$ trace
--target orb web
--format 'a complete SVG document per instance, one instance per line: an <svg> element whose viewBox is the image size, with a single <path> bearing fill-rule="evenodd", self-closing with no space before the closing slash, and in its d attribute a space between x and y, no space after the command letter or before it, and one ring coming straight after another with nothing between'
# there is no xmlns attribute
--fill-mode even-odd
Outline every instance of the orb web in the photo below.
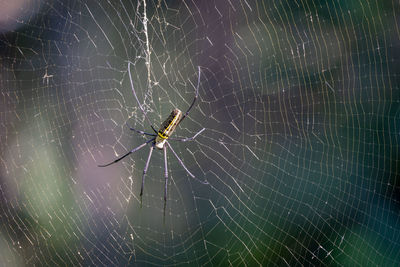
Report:
<svg viewBox="0 0 400 267"><path fill-rule="evenodd" d="M400 45L398 24L399 4L394 1L208 1L93 1L69 0L2 4L0 26L0 150L0 196L1 200L0 261L13 265L210 265L326 265L330 264L398 266L400 262L399 199L399 121L398 50ZM188 168L199 180L208 181L208 186L190 178L170 151L168 155L169 184L166 206L164 211L164 164L162 151L154 151L146 178L143 197L139 196L142 174L149 150L148 146L112 166L100 169L97 165L109 162L146 141L146 137L131 131L129 127L152 132L144 113L157 129L175 107L185 111L194 99L198 65L202 68L198 101L172 137L189 137L206 128L193 142L169 142ZM128 70L130 61L132 79L142 111L133 95Z"/></svg>

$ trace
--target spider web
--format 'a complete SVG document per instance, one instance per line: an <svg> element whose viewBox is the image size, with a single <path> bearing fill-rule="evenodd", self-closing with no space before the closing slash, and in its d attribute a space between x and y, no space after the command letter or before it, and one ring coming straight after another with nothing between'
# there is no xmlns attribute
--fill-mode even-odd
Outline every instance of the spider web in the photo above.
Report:
<svg viewBox="0 0 400 267"><path fill-rule="evenodd" d="M4 1L0 3L0 219L0 262L9 266L32 265L279 265L361 265L400 266L399 98L399 3L395 1L313 1L305 0L283 1L93 1L71 0L67 1ZM169 181L166 207L164 216L164 164L162 151L154 151L146 179L142 201L139 196L142 172L149 152L148 146L120 162L106 168L97 168L148 140L130 130L129 126L149 132L150 128L132 93L128 72L128 62L132 62L131 73L138 99L156 129L175 107L185 111L193 100L197 79L197 66L201 67L199 98L189 116L176 130L173 137L190 137L205 126L206 130L192 142L170 142L189 170L201 181L207 180L209 185L202 184L188 176L170 150L168 156Z"/></svg>

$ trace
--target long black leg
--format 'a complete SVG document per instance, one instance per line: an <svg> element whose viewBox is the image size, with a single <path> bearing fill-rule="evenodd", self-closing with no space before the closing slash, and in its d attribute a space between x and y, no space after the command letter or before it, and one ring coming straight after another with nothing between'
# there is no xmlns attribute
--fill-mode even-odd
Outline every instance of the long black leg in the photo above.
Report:
<svg viewBox="0 0 400 267"><path fill-rule="evenodd" d="M122 156L107 164L102 165L98 165L98 167L105 167L113 164L121 160L126 157L132 153L133 153L139 150L149 143L155 140L155 138L152 138L141 145L133 149Z"/></svg>
<svg viewBox="0 0 400 267"><path fill-rule="evenodd" d="M164 171L165 181L164 196L164 200L166 203L167 198L167 194L168 178L168 173L167 156L167 148L165 145L163 149L164 151Z"/></svg>
<svg viewBox="0 0 400 267"><path fill-rule="evenodd" d="M150 150L147 161L145 167L143 171L142 181L140 195L141 196L143 195L143 191L145 178L148 168L149 164L152 154L154 147L154 146L153 144L150 148Z"/></svg>
<svg viewBox="0 0 400 267"><path fill-rule="evenodd" d="M153 136L157 136L156 134L148 133L140 130L134 129L136 128L130 127L128 124L128 126L130 129L131 130L143 135Z"/></svg>
<svg viewBox="0 0 400 267"><path fill-rule="evenodd" d="M198 68L198 81L196 90L194 99L193 100L193 101L188 109L185 113L180 121L180 123L182 122L189 113L189 112L192 108L194 105L194 104L198 97L198 94L200 82L201 70L199 65Z"/></svg>
<svg viewBox="0 0 400 267"><path fill-rule="evenodd" d="M205 130L205 128L204 128L198 132L193 136L188 138L179 139L173 138L168 138L168 140L178 141L183 142L191 141L193 140Z"/></svg>
<svg viewBox="0 0 400 267"><path fill-rule="evenodd" d="M166 142L166 143L173 153L181 165L192 178L203 184L209 184L208 181L202 181L196 178L187 168L184 164L183 162L176 153L168 142Z"/></svg>
<svg viewBox="0 0 400 267"><path fill-rule="evenodd" d="M157 133L156 129L153 126L150 120L147 116L143 108L140 103L136 93L134 87L131 75L131 71L130 69L131 63L132 62L128 61L128 72L131 86L133 93L140 108L143 114L148 121L151 127L155 133Z"/></svg>
<svg viewBox="0 0 400 267"><path fill-rule="evenodd" d="M164 197L164 208L163 212L164 218L164 224L165 222L165 213L166 207L167 195L168 177L168 172L167 155L167 147L165 146L163 147L164 153L164 172L165 180Z"/></svg>

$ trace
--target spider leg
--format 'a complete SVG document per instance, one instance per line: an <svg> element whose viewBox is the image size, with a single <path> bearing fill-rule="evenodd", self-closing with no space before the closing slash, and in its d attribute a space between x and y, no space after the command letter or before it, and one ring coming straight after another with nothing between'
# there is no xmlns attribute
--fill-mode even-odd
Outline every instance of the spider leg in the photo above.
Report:
<svg viewBox="0 0 400 267"><path fill-rule="evenodd" d="M156 129L153 126L150 120L147 116L143 108L140 103L136 93L134 87L132 79L130 65L131 67L131 63L132 62L128 61L128 71L131 87L136 100L143 114L148 121L151 127L155 133L157 133Z"/></svg>
<svg viewBox="0 0 400 267"><path fill-rule="evenodd" d="M168 178L168 173L167 156L167 148L165 145L163 149L164 151L164 163L165 171L164 169L165 173L164 171L165 180L164 197L164 202L166 203L167 198L167 194Z"/></svg>
<svg viewBox="0 0 400 267"><path fill-rule="evenodd" d="M183 116L181 120L179 121L182 122L189 113L198 97L198 94L200 82L201 70L199 65L198 67L198 80L196 89L195 96L190 106Z"/></svg>
<svg viewBox="0 0 400 267"><path fill-rule="evenodd" d="M156 136L158 135L150 133L149 133L139 130L137 130L132 127L131 128L128 124L128 126L130 129L131 130L143 135Z"/></svg>
<svg viewBox="0 0 400 267"><path fill-rule="evenodd" d="M191 141L193 140L205 130L205 128L204 128L198 132L193 136L189 138L178 139L174 138L168 138L168 140L178 141L183 142Z"/></svg>
<svg viewBox="0 0 400 267"><path fill-rule="evenodd" d="M145 177L146 174L148 169L149 164L152 154L154 147L154 146L153 144L150 148L150 153L149 151L148 159L147 159L145 167L143 171L142 182L141 187L140 196L142 196L143 192Z"/></svg>
<svg viewBox="0 0 400 267"><path fill-rule="evenodd" d="M167 142L166 143L173 153L181 165L192 178L203 184L209 184L208 181L202 181L196 178L187 168L184 164L183 162L176 153L173 149L171 145Z"/></svg>
<svg viewBox="0 0 400 267"><path fill-rule="evenodd" d="M155 138L152 138L141 145L131 150L122 156L107 164L102 165L98 165L98 167L105 167L113 164L121 160L126 157L132 153L133 153L139 150L149 143L155 140Z"/></svg>

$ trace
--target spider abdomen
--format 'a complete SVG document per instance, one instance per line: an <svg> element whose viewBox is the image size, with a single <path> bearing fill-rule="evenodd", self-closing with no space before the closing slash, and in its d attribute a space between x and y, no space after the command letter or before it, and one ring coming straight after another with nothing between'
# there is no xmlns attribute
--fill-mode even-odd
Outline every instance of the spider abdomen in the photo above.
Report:
<svg viewBox="0 0 400 267"><path fill-rule="evenodd" d="M157 136L154 142L155 142L155 147L162 150L166 141L172 134L173 133L180 122L182 118L182 113L183 112L178 109L174 109L169 116L162 124L159 130L158 131Z"/></svg>

